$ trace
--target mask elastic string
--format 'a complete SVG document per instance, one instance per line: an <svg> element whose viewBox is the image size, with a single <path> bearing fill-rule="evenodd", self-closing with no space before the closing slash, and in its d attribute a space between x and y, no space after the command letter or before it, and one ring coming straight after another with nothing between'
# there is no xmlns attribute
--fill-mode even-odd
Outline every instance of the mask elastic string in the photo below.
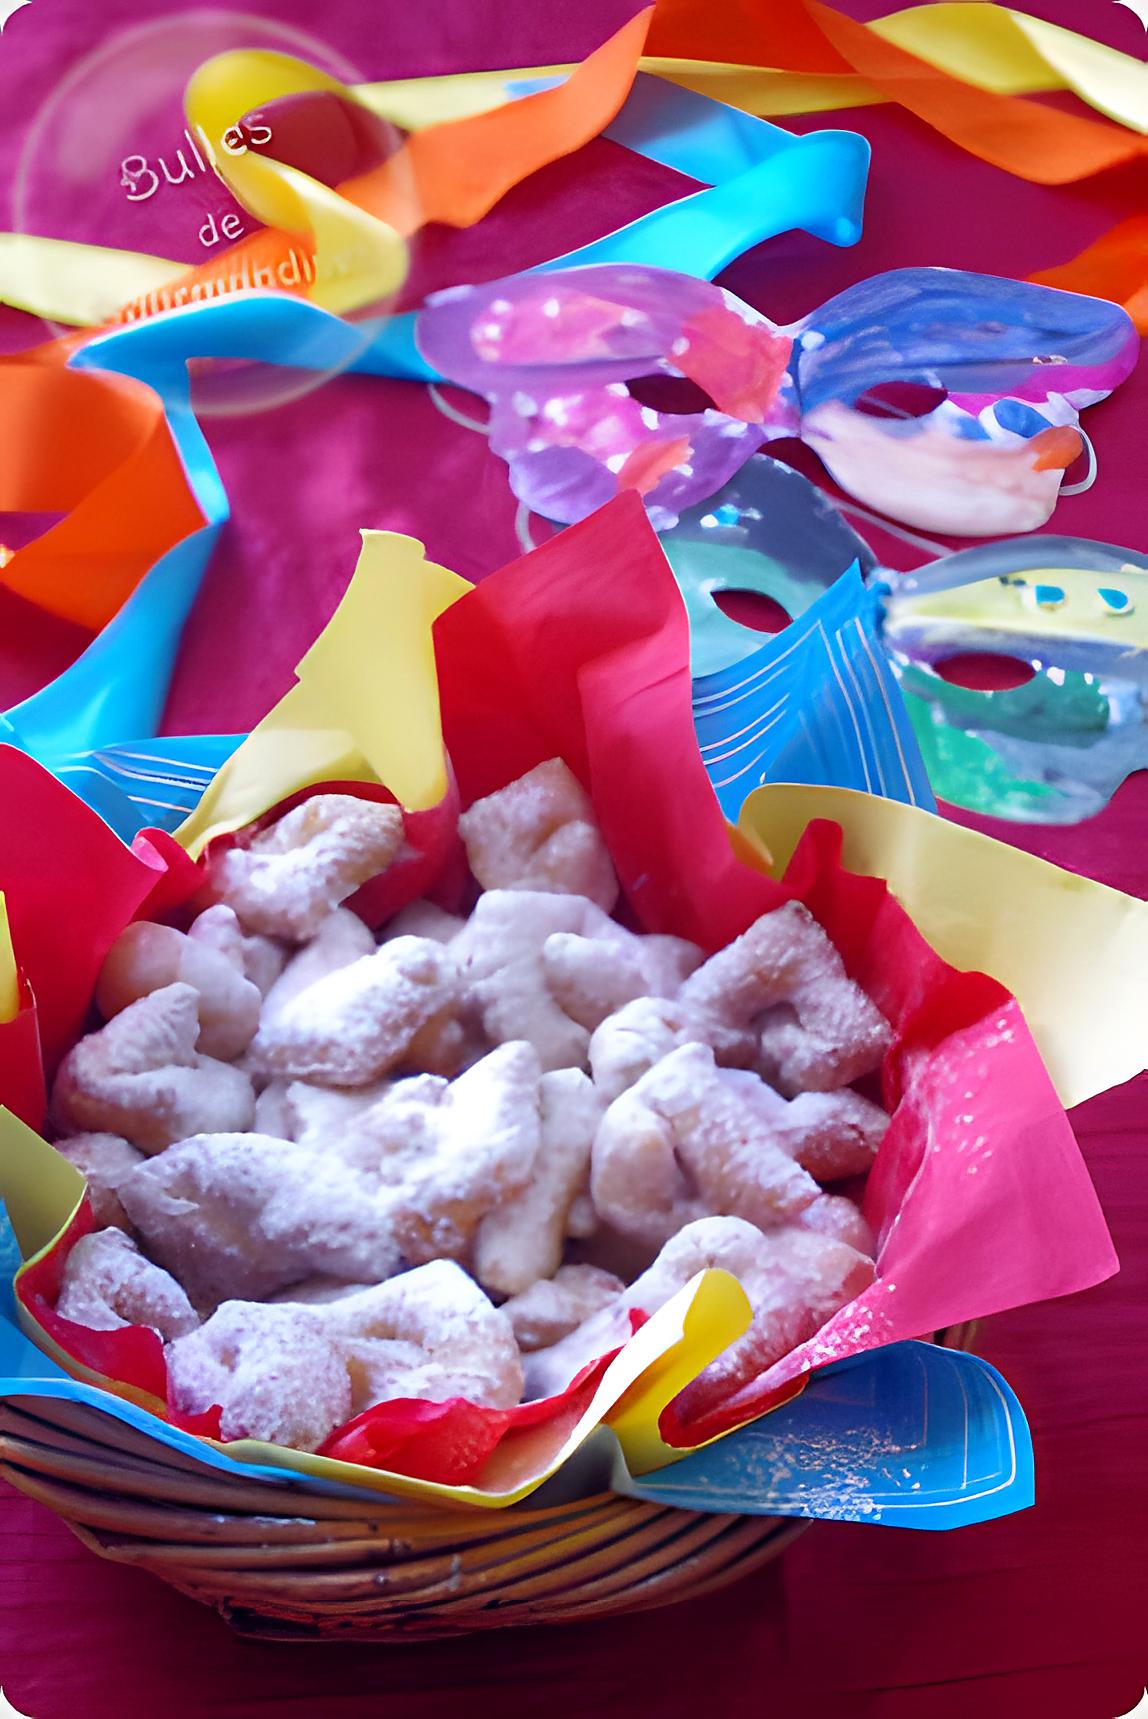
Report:
<svg viewBox="0 0 1148 1719"><path fill-rule="evenodd" d="M518 542L524 552L530 552L537 547L531 532L530 525L532 514L530 509L525 502L519 504L515 517L515 530Z"/></svg>
<svg viewBox="0 0 1148 1719"><path fill-rule="evenodd" d="M949 547L907 529L864 507L850 498L833 498L833 502L838 511L866 521L876 526L889 535L925 551L934 558L946 556L952 552Z"/></svg>
<svg viewBox="0 0 1148 1719"><path fill-rule="evenodd" d="M1082 438L1086 446L1089 460L1089 468L1085 477L1078 482L1068 485L1062 485L1059 492L1062 497L1082 493L1090 489L1095 482L1098 474L1098 462L1095 449L1088 434L1078 425L1077 432Z"/></svg>
<svg viewBox="0 0 1148 1719"><path fill-rule="evenodd" d="M488 424L469 417L453 406L444 398L438 385L432 382L427 384L428 391L438 410L451 421L462 427L488 437L490 433Z"/></svg>

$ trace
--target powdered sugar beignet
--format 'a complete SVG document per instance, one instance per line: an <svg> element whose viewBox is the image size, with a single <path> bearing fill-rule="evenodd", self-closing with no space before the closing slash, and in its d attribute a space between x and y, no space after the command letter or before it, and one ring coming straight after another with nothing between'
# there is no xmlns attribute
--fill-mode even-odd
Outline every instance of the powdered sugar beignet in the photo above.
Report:
<svg viewBox="0 0 1148 1719"><path fill-rule="evenodd" d="M231 905L246 931L303 943L315 936L323 920L364 884L385 871L399 851L403 836L402 814L397 807L349 795L317 793L241 844L209 856L204 897Z"/></svg>
<svg viewBox="0 0 1148 1719"><path fill-rule="evenodd" d="M618 882L610 856L595 821L590 798L561 759L551 759L474 804L460 816L459 825L473 874L485 890L528 889L586 897L608 913L618 900Z"/></svg>
<svg viewBox="0 0 1148 1719"><path fill-rule="evenodd" d="M165 1339L172 1339L194 1330L200 1321L181 1285L171 1275L142 1255L134 1242L116 1227L82 1237L72 1248L64 1267L63 1280L56 1310L61 1317L95 1330L114 1330L136 1325L148 1326Z"/></svg>
<svg viewBox="0 0 1148 1719"><path fill-rule="evenodd" d="M481 894L468 917L426 900L405 905L378 935L344 903L399 855L404 823L398 808L345 794L319 794L207 861L206 906L186 932L144 922L126 929L106 960L99 997L109 1020L63 1059L52 1104L65 1150L87 1175L98 1231L72 1250L58 1310L98 1331L144 1322L166 1340L172 1403L188 1415L219 1407L222 1433L317 1451L349 1416L402 1397L510 1409L523 1397L562 1391L583 1366L614 1350L697 1273L716 1266L740 1278L752 1307L751 1327L680 1396L689 1415L746 1399L754 1382L872 1281L874 1238L852 1194L873 1163L889 1119L849 1084L877 1067L892 1033L809 911L791 901L712 955L677 937L636 932L610 917L619 883L584 790L564 764L554 759L471 806L459 825ZM450 908L466 900L470 883L449 865L433 886Z"/></svg>
<svg viewBox="0 0 1148 1719"><path fill-rule="evenodd" d="M401 937L321 977L264 1020L249 1050L250 1065L257 1073L349 1088L375 1081L403 1061L416 1034L430 1020L452 1006L458 995L457 971L449 950L428 939Z"/></svg>
<svg viewBox="0 0 1148 1719"><path fill-rule="evenodd" d="M106 957L97 986L96 1001L101 1014L108 1020L141 998L178 981L188 984L197 992L199 1032L196 1048L206 1055L226 1061L243 1053L259 1025L261 993L244 972L242 949L236 947L230 955L202 937L183 933L172 927L140 921L125 927ZM239 929L228 909L210 909L209 914L226 914Z"/></svg>
<svg viewBox="0 0 1148 1719"><path fill-rule="evenodd" d="M142 1151L155 1152L196 1132L246 1130L254 1121L255 1094L251 1081L240 1069L200 1054L196 1048L200 1031L198 994L189 984L177 983L156 990L127 1006L101 1029L81 1040L60 1064L52 1093L52 1114L65 1133L107 1132L119 1135Z"/></svg>

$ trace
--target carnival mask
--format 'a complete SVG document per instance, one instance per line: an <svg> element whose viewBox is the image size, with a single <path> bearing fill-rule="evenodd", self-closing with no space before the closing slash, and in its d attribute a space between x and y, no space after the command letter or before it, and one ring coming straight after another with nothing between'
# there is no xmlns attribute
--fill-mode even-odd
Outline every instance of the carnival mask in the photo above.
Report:
<svg viewBox="0 0 1148 1719"><path fill-rule="evenodd" d="M765 443L782 436L801 436L849 494L908 524L960 536L1032 530L1050 517L1066 470L1083 450L1078 413L1117 387L1135 364L1139 339L1125 311L1105 301L999 278L937 268L895 270L851 287L791 326L780 327L717 285L662 269L608 264L516 276L436 294L416 319L416 340L423 357L449 380L488 398L491 448L509 463L512 490L531 510L560 523L578 520L623 488L637 489L659 531L712 495Z"/></svg>

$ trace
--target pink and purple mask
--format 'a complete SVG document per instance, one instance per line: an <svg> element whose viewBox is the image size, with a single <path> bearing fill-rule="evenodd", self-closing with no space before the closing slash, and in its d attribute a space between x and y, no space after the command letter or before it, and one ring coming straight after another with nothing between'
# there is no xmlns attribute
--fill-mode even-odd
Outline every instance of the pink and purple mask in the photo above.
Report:
<svg viewBox="0 0 1148 1719"><path fill-rule="evenodd" d="M525 274L436 294L417 318L416 339L423 356L449 380L487 398L491 448L508 462L513 493L530 509L554 521L574 523L627 487L641 494L656 530L671 527L682 512L712 496L764 443L799 435L847 493L906 524L954 535L979 536L1033 530L1051 517L1065 472L1084 448L1078 413L1116 388L1137 362L1138 336L1126 312L1109 302L1000 278L938 268L894 270L847 289L795 324L781 328L722 287L666 270L616 263Z"/></svg>

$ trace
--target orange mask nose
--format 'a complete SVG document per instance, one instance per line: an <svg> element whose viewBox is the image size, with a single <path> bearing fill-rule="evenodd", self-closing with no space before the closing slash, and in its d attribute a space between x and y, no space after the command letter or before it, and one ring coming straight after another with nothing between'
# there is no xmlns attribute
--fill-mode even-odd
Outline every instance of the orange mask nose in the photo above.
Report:
<svg viewBox="0 0 1148 1719"><path fill-rule="evenodd" d="M1084 450L1083 438L1077 431L1066 426L1053 426L1033 436L1029 445L1036 454L1032 468L1037 471L1053 469L1067 470Z"/></svg>

